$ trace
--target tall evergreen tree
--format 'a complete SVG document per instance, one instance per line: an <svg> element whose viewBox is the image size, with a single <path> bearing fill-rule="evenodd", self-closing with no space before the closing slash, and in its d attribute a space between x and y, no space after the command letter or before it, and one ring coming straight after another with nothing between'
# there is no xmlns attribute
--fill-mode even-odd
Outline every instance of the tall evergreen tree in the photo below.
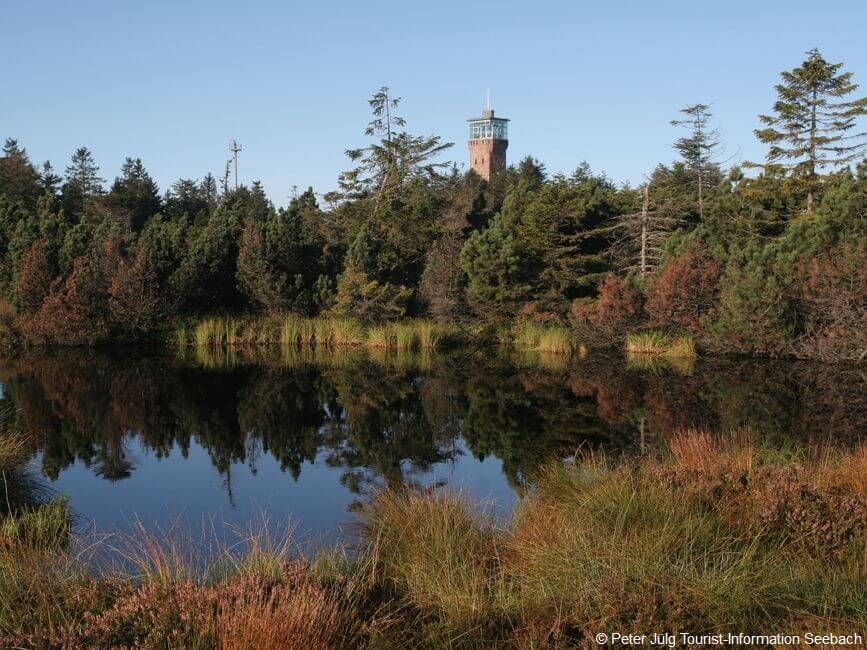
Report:
<svg viewBox="0 0 867 650"><path fill-rule="evenodd" d="M685 162L688 170L695 176L695 185L697 189L697 201L699 218L703 220L704 212L704 195L707 189L716 185L720 182L721 178L719 167L714 160L718 148L720 143L718 131L710 127L710 122L712 115L707 104L695 104L684 107L680 112L686 116L682 119L672 120L671 125L686 127L689 131L689 135L680 138L674 143L674 147L678 150Z"/></svg>
<svg viewBox="0 0 867 650"><path fill-rule="evenodd" d="M148 220L160 210L161 204L157 184L145 169L140 158L133 159L128 157L123 164L120 175L113 183L108 199L110 207L126 218L131 228L136 231L140 230Z"/></svg>
<svg viewBox="0 0 867 650"><path fill-rule="evenodd" d="M105 180L99 177L99 168L95 161L91 152L87 147L79 147L74 153L70 164L66 169L66 180L63 187L62 194L63 206L68 213L79 215L84 213L93 199L104 193L103 184Z"/></svg>
<svg viewBox="0 0 867 650"><path fill-rule="evenodd" d="M56 174L53 167L49 161L45 161L42 166L39 172L39 184L42 194L49 193L53 196L56 196L59 186L63 179L60 175Z"/></svg>
<svg viewBox="0 0 867 650"><path fill-rule="evenodd" d="M770 145L766 163L780 167L790 172L798 187L807 192L807 213L812 215L816 194L819 188L819 173L823 168L844 165L856 160L867 152L867 132L851 133L857 119L867 114L867 96L845 102L841 100L859 87L852 81L852 72L838 73L843 63L829 64L816 48L807 52L807 58L798 68L780 73L783 83L776 85L777 99L773 107L774 115L759 115L760 120L767 127L754 131L759 140Z"/></svg>
<svg viewBox="0 0 867 650"><path fill-rule="evenodd" d="M439 171L449 164L445 162L432 162L433 158L451 147L453 143L443 143L439 136L413 136L402 130L406 123L404 118L396 114L401 98L392 96L388 87L383 87L368 100L373 118L365 130L365 135L378 137L379 141L362 148L346 150L346 154L351 160L359 163L358 167L340 175L339 182L343 194L348 197L374 194L379 205L381 198L395 196L411 179L436 177Z"/></svg>
<svg viewBox="0 0 867 650"><path fill-rule="evenodd" d="M39 186L39 175L30 161L25 149L19 146L16 140L12 138L7 138L3 147L3 154L0 158L0 194L5 194L11 201L19 201L29 208L34 207L37 199L41 194Z"/></svg>

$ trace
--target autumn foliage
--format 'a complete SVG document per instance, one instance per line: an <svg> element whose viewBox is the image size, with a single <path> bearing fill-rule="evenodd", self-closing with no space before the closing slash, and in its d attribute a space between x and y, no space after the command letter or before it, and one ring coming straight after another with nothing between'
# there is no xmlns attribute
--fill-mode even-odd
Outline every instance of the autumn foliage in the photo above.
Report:
<svg viewBox="0 0 867 650"><path fill-rule="evenodd" d="M39 300L41 276L35 271L42 265L40 248L35 244L29 253L34 271L21 279L22 304L30 306L30 310L21 315L22 332L29 343L91 344L107 340L113 336L129 338L151 331L157 324L160 311L160 298L153 271L148 268L146 256L142 248L133 259L126 259L121 252L121 242L110 238L97 253L76 259L68 276L55 278L45 299Z"/></svg>
<svg viewBox="0 0 867 650"><path fill-rule="evenodd" d="M25 312L34 312L38 310L49 293L53 276L51 265L45 242L41 240L36 240L24 255L18 280L17 292L20 297L21 310Z"/></svg>
<svg viewBox="0 0 867 650"><path fill-rule="evenodd" d="M620 343L628 331L638 326L642 319L643 296L640 291L624 278L612 275L604 280L599 287L599 295L595 301L577 300L573 302L569 318L582 340L595 344L607 345Z"/></svg>
<svg viewBox="0 0 867 650"><path fill-rule="evenodd" d="M862 242L838 246L803 263L800 272L800 295L804 309L804 333L798 344L799 351L804 355L833 359L861 359L867 349L867 257L867 243Z"/></svg>
<svg viewBox="0 0 867 650"><path fill-rule="evenodd" d="M645 308L650 326L686 330L699 335L702 331L702 319L714 306L719 289L720 265L707 246L699 242L681 253L664 266L658 276L651 281L648 288Z"/></svg>
<svg viewBox="0 0 867 650"><path fill-rule="evenodd" d="M108 290L109 295L108 304L112 324L118 329L132 336L152 331L157 325L162 312L162 304L155 272L148 265L148 260L144 249L139 249L134 258L122 260L111 280Z"/></svg>

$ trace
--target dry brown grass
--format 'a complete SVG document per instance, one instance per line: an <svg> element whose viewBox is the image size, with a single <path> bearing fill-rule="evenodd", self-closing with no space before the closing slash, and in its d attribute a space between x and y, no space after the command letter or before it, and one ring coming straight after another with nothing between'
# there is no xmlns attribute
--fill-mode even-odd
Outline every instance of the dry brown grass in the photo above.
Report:
<svg viewBox="0 0 867 650"><path fill-rule="evenodd" d="M667 443L675 463L681 468L707 472L728 465L740 471L749 471L752 465L753 451L749 433L745 431L739 431L725 437L702 430L688 429L673 436Z"/></svg>
<svg viewBox="0 0 867 650"><path fill-rule="evenodd" d="M854 493L867 501L867 441L860 444L852 453L841 456L831 451L822 465L816 482L820 487L842 489Z"/></svg>
<svg viewBox="0 0 867 650"><path fill-rule="evenodd" d="M218 606L216 621L216 646L225 650L245 650L253 647L262 650L322 650L339 647L351 647L358 637L361 627L357 613L346 606L335 592L305 581L300 584L272 588L270 592L256 591L245 592L236 600L224 599Z"/></svg>

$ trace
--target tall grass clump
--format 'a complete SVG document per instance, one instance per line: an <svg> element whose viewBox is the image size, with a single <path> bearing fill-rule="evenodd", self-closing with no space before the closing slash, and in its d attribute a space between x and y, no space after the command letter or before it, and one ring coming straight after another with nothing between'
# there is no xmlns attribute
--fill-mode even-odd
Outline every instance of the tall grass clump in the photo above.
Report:
<svg viewBox="0 0 867 650"><path fill-rule="evenodd" d="M320 347L351 347L363 344L367 338L363 325L355 319L330 317L320 317L312 320L316 345Z"/></svg>
<svg viewBox="0 0 867 650"><path fill-rule="evenodd" d="M64 547L68 541L71 527L67 503L61 496L47 503L21 507L0 520L0 546L8 548L19 548L23 546L44 549L56 549Z"/></svg>
<svg viewBox="0 0 867 650"><path fill-rule="evenodd" d="M370 346L376 348L386 348L404 352L415 351L435 351L446 345L459 339L460 335L456 327L440 324L424 319L411 319L392 323L386 323L370 327L367 333L367 341Z"/></svg>
<svg viewBox="0 0 867 650"><path fill-rule="evenodd" d="M571 334L567 328L559 325L540 325L527 320L516 325L512 332L512 342L517 349L560 354L569 354L573 348Z"/></svg>
<svg viewBox="0 0 867 650"><path fill-rule="evenodd" d="M664 332L655 330L627 334L626 351L628 355L638 355L659 356L674 359L694 359L697 355L694 339L690 336L686 335L672 337Z"/></svg>
<svg viewBox="0 0 867 650"><path fill-rule="evenodd" d="M317 332L312 322L308 319L292 315L289 315L283 318L280 334L280 344L284 346L307 347L312 347L317 340Z"/></svg>
<svg viewBox="0 0 867 650"><path fill-rule="evenodd" d="M243 323L240 319L221 317L211 317L201 321L193 327L191 339L193 346L200 347L233 346L245 342L242 337Z"/></svg>
<svg viewBox="0 0 867 650"><path fill-rule="evenodd" d="M418 495L405 492L386 492L379 495L366 522L366 534L378 568L410 604L423 610L433 611L448 621L477 621L492 613L490 558L497 555L496 538L490 519L476 511L463 496L452 494L438 495L434 494Z"/></svg>

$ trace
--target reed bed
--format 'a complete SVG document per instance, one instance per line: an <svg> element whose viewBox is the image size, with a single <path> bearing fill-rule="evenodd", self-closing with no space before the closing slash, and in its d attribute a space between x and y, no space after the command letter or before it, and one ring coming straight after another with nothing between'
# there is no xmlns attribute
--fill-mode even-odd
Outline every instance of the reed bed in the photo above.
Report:
<svg viewBox="0 0 867 650"><path fill-rule="evenodd" d="M460 328L423 319L411 319L399 322L367 326L357 320L331 317L307 318L291 315L244 319L240 318L217 317L207 318L192 326L182 325L175 330L174 341L179 348L215 348L275 344L287 347L310 348L335 348L358 347L385 348L406 351L434 351L462 340L463 334Z"/></svg>

